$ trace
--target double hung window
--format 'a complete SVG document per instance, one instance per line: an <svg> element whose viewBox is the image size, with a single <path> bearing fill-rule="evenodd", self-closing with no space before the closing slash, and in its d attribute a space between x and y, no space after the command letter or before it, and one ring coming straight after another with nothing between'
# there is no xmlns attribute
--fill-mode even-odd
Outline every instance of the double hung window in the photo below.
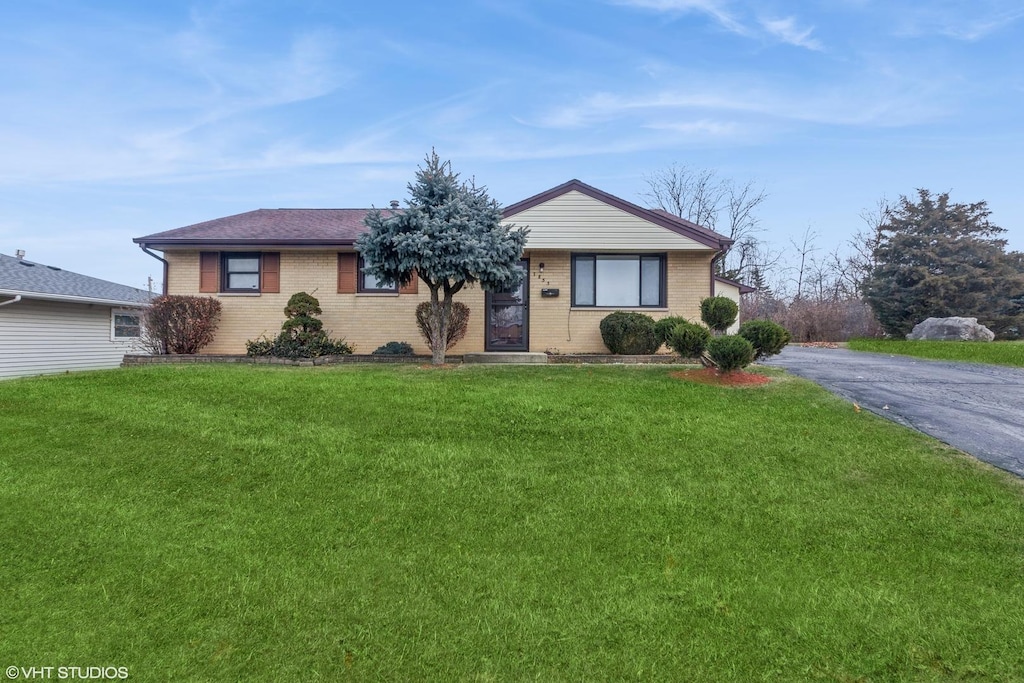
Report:
<svg viewBox="0 0 1024 683"><path fill-rule="evenodd" d="M373 275L364 271L364 262L361 255L358 260L358 291L362 293L398 293L397 284L393 283L389 286L386 286L382 283Z"/></svg>
<svg viewBox="0 0 1024 683"><path fill-rule="evenodd" d="M221 291L228 292L260 292L260 253L248 253L223 253L221 270L223 279Z"/></svg>

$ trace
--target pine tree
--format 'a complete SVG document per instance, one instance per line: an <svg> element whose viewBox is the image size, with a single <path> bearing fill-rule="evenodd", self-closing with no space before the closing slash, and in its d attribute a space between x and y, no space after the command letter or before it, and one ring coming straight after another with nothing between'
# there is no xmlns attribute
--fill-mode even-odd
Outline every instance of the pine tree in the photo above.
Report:
<svg viewBox="0 0 1024 683"><path fill-rule="evenodd" d="M416 181L407 185L410 195L405 210L385 213L375 209L364 220L369 230L357 240L356 247L363 257L365 271L376 277L380 283L405 285L417 276L430 290L430 313L429 340L434 364L443 364L454 296L468 284L476 283L488 291L508 290L518 286L524 275L518 267L528 233L527 229L502 224L501 207L487 195L486 188L458 180L460 176L452 171L450 161L442 161L433 150L416 174Z"/></svg>
<svg viewBox="0 0 1024 683"><path fill-rule="evenodd" d="M984 201L971 204L950 203L948 192L936 195L919 188L916 203L904 195L880 227L880 241L874 251L875 265L863 286L864 296L887 333L902 337L926 317L968 316L977 318L1002 336L1013 336L1020 325L1020 305L1014 305L1024 294L1024 272L1019 254L1005 253L1006 241L1000 236L1007 231L989 222L990 211Z"/></svg>

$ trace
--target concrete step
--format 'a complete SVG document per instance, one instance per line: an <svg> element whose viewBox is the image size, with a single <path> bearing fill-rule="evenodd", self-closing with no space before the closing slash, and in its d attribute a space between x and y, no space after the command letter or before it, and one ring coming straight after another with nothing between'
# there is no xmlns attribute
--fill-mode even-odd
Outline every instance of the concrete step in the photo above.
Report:
<svg viewBox="0 0 1024 683"><path fill-rule="evenodd" d="M484 353L467 353L463 354L463 364L477 363L482 364L545 364L549 361L547 354L538 352L486 352Z"/></svg>

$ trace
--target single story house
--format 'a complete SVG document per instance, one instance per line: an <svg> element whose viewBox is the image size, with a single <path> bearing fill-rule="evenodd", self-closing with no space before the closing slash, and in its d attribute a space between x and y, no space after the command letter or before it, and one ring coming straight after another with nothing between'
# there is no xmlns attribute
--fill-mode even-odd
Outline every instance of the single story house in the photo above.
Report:
<svg viewBox="0 0 1024 683"><path fill-rule="evenodd" d="M489 293L470 286L455 296L471 309L470 330L451 353L517 350L562 353L607 353L599 332L599 321L614 310L637 310L658 318L674 314L699 321L699 303L703 298L720 292L737 299L744 286L714 276L714 263L732 243L727 237L663 211L647 209L575 180L506 207L504 221L530 230L522 261L527 277L516 292ZM216 296L223 306L216 338L204 353L244 354L246 341L277 334L284 319L283 309L290 294L306 290L320 300L325 330L353 345L357 353L369 353L389 341L409 341L418 353L429 352L413 320L415 307L430 294L415 281L405 288L385 287L363 271L353 242L366 230L363 221L369 209L261 209L133 239L143 250L164 262L167 294Z"/></svg>
<svg viewBox="0 0 1024 683"><path fill-rule="evenodd" d="M91 369L113 368L119 366L126 353L145 353L141 341L141 314L153 295L147 291L63 270L59 268L25 260L19 250L17 258L0 254L0 378L4 378Z"/></svg>

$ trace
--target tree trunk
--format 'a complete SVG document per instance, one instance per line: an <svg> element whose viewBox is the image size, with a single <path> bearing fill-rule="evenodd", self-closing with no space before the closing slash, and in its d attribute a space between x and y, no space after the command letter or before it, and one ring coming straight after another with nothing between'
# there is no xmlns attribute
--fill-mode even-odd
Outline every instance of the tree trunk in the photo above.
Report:
<svg viewBox="0 0 1024 683"><path fill-rule="evenodd" d="M450 311L450 302L446 301L442 302L439 298L438 287L431 287L430 345L432 352L432 365L444 365L446 358L447 334L447 327L448 317L445 313L446 303Z"/></svg>

